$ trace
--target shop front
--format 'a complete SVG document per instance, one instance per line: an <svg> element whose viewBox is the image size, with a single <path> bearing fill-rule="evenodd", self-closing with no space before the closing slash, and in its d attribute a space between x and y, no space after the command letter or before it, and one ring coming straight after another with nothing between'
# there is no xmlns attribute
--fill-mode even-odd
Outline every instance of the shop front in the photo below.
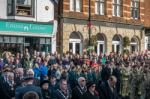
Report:
<svg viewBox="0 0 150 99"><path fill-rule="evenodd" d="M55 26L58 26L54 24L56 24L56 22L46 23L38 23L28 22L12 21L8 21L0 20L0 52L6 51L10 51L14 53L17 52L23 52L25 48L28 48L30 52L31 51L36 50L42 52L55 52L56 48L56 44L55 37L56 32L55 31L57 27Z"/></svg>

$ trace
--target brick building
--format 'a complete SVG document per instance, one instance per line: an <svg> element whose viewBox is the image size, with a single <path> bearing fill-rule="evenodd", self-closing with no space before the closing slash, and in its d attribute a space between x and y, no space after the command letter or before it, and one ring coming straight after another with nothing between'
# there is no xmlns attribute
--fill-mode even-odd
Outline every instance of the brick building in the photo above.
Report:
<svg viewBox="0 0 150 99"><path fill-rule="evenodd" d="M146 3L144 3L145 8L144 13L144 19L145 33L146 37L145 38L145 49L146 49L150 50L150 12L149 14L150 10L150 6L149 8L150 2L150 0L147 0Z"/></svg>
<svg viewBox="0 0 150 99"><path fill-rule="evenodd" d="M130 46L127 48L131 51L143 51L144 49L144 42L145 38L144 29L144 0L90 0L91 2L91 24L92 22L91 31L91 35L93 35L97 36L97 45L95 51L99 54L100 52L104 53L115 52L123 52L123 37L128 36L131 42L130 41ZM88 45L89 34L88 29L88 21L89 13L88 15L89 9L89 0L60 0L58 7L58 24L57 47L58 51L65 52L71 50L75 53L82 53L82 52Z"/></svg>

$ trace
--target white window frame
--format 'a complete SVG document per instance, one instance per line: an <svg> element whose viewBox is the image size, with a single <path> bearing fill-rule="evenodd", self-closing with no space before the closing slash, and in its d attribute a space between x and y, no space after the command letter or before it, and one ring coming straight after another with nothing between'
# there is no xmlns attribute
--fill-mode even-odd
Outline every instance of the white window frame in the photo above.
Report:
<svg viewBox="0 0 150 99"><path fill-rule="evenodd" d="M139 0L131 0L131 17L134 19L139 19L140 13L139 9L140 11L140 6L139 2L140 4ZM136 13L136 11L137 11L137 12ZM137 16L136 17L136 15L137 15Z"/></svg>
<svg viewBox="0 0 150 99"><path fill-rule="evenodd" d="M121 14L122 10L121 12L122 8L122 0L113 0L113 16L121 17Z"/></svg>
<svg viewBox="0 0 150 99"><path fill-rule="evenodd" d="M34 7L35 7L35 4L34 3L35 3L35 0L31 0L31 2L29 3L30 0L28 1L28 0L25 0L24 4L19 4L19 3L17 3L17 0L15 0L16 2L15 2L15 14L16 16L27 16L27 17L33 17L34 16ZM29 10L27 9L26 10L21 10L22 8L19 8L21 5L22 7L30 7L30 13L31 13L30 15L25 15L25 14L23 14L23 12L26 12L27 13L27 10L29 12ZM17 12L20 11L20 13ZM21 11L22 11L22 14L21 14ZM17 9L18 6L18 9ZM19 10L20 9L20 10Z"/></svg>
<svg viewBox="0 0 150 99"><path fill-rule="evenodd" d="M105 13L105 0L96 0L95 3L95 14L102 15L106 14Z"/></svg>
<svg viewBox="0 0 150 99"><path fill-rule="evenodd" d="M80 44L80 48L79 51L80 49L79 53L82 54L82 43L81 39L69 39L69 43L72 43L73 44L72 48L73 54L76 54L75 50L76 52L76 46L75 46L78 42Z"/></svg>
<svg viewBox="0 0 150 99"><path fill-rule="evenodd" d="M82 0L70 0L70 11L81 12L82 6Z"/></svg>

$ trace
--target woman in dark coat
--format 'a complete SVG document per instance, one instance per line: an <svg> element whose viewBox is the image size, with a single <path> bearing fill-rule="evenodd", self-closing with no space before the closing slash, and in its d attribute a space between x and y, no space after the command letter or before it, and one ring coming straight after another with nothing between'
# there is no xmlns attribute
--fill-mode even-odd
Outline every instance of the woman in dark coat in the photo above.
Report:
<svg viewBox="0 0 150 99"><path fill-rule="evenodd" d="M99 96L95 89L96 89L96 83L92 82L89 82L87 85L88 90L86 91L88 92L84 93L82 99L99 99Z"/></svg>
<svg viewBox="0 0 150 99"><path fill-rule="evenodd" d="M49 87L49 82L50 81L46 80L44 81L40 84L42 93L43 99L52 99L50 91L48 87Z"/></svg>

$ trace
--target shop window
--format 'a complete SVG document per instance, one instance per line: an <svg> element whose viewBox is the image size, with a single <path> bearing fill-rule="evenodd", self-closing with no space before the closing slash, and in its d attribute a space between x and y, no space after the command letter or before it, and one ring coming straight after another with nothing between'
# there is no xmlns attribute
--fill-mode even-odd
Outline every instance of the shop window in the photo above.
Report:
<svg viewBox="0 0 150 99"><path fill-rule="evenodd" d="M10 43L10 38L8 37L4 37L4 43Z"/></svg>
<svg viewBox="0 0 150 99"><path fill-rule="evenodd" d="M0 36L0 43L3 43L3 38L4 37Z"/></svg>
<svg viewBox="0 0 150 99"><path fill-rule="evenodd" d="M24 41L23 37L18 37L17 43L18 42L19 43L23 43Z"/></svg>
<svg viewBox="0 0 150 99"><path fill-rule="evenodd" d="M16 43L17 41L16 37L11 37L11 43Z"/></svg>

